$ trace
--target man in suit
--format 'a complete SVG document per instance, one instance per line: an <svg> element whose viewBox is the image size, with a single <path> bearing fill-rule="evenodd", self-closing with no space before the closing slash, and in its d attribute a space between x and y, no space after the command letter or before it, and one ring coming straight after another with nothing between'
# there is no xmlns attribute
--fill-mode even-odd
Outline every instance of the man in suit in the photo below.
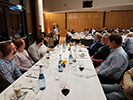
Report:
<svg viewBox="0 0 133 100"><path fill-rule="evenodd" d="M89 55L92 56L93 56L96 51L102 46L101 39L101 34L100 33L96 33L95 36L95 41L92 45L88 46L85 46L85 49L86 47L89 51Z"/></svg>

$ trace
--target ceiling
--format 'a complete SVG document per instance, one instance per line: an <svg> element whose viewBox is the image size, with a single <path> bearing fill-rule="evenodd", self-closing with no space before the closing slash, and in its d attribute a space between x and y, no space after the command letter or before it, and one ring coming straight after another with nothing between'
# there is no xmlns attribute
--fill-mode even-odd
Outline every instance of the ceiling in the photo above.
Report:
<svg viewBox="0 0 133 100"><path fill-rule="evenodd" d="M85 0L43 0L44 4L44 9L43 7L44 13L53 13L68 12L89 12L96 11L100 12L107 11L114 11L129 10L133 10L133 0L93 0L93 7L89 8L85 8L81 7L83 6L83 1Z"/></svg>
<svg viewBox="0 0 133 100"><path fill-rule="evenodd" d="M42 0L43 2L43 12L46 13L54 13L69 12L90 12L94 11L92 12L99 11L97 12L110 11L114 11L133 10L133 0L93 0L93 7L89 8L85 8L81 7L83 6L83 1L86 1L84 0ZM19 4L19 0L9 0L10 2L15 4ZM26 0L26 4L29 5L29 1L28 3L29 0ZM92 1L90 0L85 0L88 1ZM29 12L29 9L26 10Z"/></svg>

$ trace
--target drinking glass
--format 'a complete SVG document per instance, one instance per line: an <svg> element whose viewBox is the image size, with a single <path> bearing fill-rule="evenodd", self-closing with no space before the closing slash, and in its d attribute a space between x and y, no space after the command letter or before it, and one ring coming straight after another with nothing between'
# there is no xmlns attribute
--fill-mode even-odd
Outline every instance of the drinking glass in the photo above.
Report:
<svg viewBox="0 0 133 100"><path fill-rule="evenodd" d="M79 61L79 69L81 72L80 78L81 76L82 78L82 71L84 70L84 66L82 61Z"/></svg>
<svg viewBox="0 0 133 100"><path fill-rule="evenodd" d="M32 83L32 79L31 78L32 73L29 69L27 72L27 73L29 77L30 78L29 83Z"/></svg>
<svg viewBox="0 0 133 100"><path fill-rule="evenodd" d="M67 62L67 58L65 57L62 59L63 67L65 67Z"/></svg>
<svg viewBox="0 0 133 100"><path fill-rule="evenodd" d="M60 85L61 90L60 90L58 98L60 99L58 100L65 100L67 96L70 92L70 86L67 82L63 81L60 81L59 85Z"/></svg>
<svg viewBox="0 0 133 100"><path fill-rule="evenodd" d="M6 90L4 93L4 100L17 100L16 94L15 94L14 90Z"/></svg>
<svg viewBox="0 0 133 100"><path fill-rule="evenodd" d="M21 84L19 83L17 83L13 85L13 89L15 93L16 97L20 97L21 95Z"/></svg>
<svg viewBox="0 0 133 100"><path fill-rule="evenodd" d="M76 58L73 58L73 63L74 61L73 65L75 69L73 70L76 71L77 62L76 64L77 60Z"/></svg>

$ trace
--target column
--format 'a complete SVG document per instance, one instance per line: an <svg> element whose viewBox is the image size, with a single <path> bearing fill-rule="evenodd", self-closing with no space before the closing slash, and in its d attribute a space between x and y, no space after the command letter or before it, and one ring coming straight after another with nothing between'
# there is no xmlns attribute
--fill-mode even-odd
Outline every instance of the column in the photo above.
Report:
<svg viewBox="0 0 133 100"><path fill-rule="evenodd" d="M43 13L43 1L41 0L37 0L38 2L38 18L39 26L41 25L42 31L43 33L44 31L44 26ZM38 27L38 28L39 28L39 27Z"/></svg>

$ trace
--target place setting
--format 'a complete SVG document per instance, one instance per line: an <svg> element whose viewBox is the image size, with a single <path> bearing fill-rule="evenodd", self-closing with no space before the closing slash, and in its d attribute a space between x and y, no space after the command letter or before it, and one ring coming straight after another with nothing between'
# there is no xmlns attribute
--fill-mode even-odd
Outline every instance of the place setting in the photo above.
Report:
<svg viewBox="0 0 133 100"><path fill-rule="evenodd" d="M26 96L28 93L28 91L22 91L21 87L21 83L17 83L12 86L10 91L8 90L5 91L4 96L4 100L24 100Z"/></svg>

